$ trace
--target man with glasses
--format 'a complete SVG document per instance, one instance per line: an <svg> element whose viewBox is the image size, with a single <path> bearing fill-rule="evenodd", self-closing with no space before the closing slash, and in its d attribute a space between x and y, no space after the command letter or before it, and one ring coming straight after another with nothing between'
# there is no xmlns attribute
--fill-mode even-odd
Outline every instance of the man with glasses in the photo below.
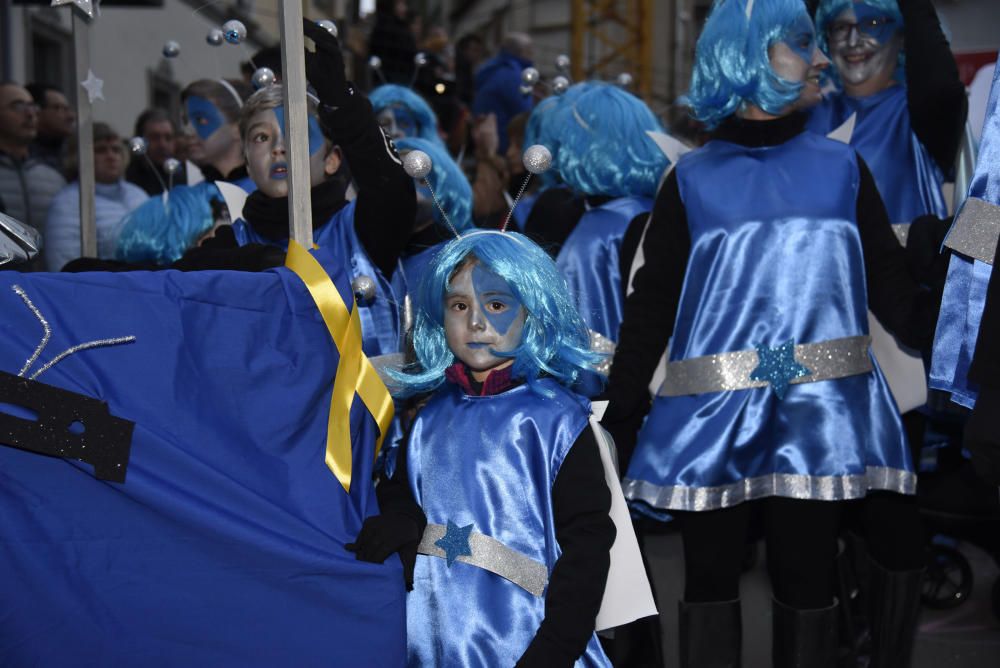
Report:
<svg viewBox="0 0 1000 668"><path fill-rule="evenodd" d="M52 198L65 184L65 180L60 173L40 160L29 156L31 143L36 138L38 130L38 107L30 94L24 87L12 82L1 82L0 87L0 198L5 204L7 214L39 231L44 224ZM44 265L37 259L31 268L40 268Z"/></svg>
<svg viewBox="0 0 1000 668"><path fill-rule="evenodd" d="M33 83L26 86L38 106L38 133L30 148L30 155L41 160L65 176L66 168L65 164L68 141L74 132L76 123L75 114L64 94L53 86L41 83Z"/></svg>

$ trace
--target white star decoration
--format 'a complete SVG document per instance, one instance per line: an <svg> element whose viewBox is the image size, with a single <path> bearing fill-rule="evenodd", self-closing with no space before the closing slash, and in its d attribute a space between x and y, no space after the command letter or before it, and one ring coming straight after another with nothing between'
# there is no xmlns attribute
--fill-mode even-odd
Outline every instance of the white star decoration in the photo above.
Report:
<svg viewBox="0 0 1000 668"><path fill-rule="evenodd" d="M79 84L87 91L88 100L91 104L98 99L104 100L103 91L103 80L95 76L92 70L88 69L88 75L86 79Z"/></svg>
<svg viewBox="0 0 1000 668"><path fill-rule="evenodd" d="M66 5L74 5L91 20L95 18L94 4L93 0L51 0L51 7L54 7Z"/></svg>

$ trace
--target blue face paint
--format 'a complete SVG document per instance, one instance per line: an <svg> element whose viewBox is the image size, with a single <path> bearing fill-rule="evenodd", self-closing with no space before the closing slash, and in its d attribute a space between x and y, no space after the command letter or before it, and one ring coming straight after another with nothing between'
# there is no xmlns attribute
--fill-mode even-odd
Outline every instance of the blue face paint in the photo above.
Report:
<svg viewBox="0 0 1000 668"><path fill-rule="evenodd" d="M506 281L488 269L477 263L472 270L472 282L480 308L492 326L500 336L505 336L520 313L521 302L513 293Z"/></svg>
<svg viewBox="0 0 1000 668"><path fill-rule="evenodd" d="M226 123L222 114L214 104L205 98L198 96L191 96L186 99L185 106L188 121L196 133L202 140L206 140Z"/></svg>
<svg viewBox="0 0 1000 668"><path fill-rule="evenodd" d="M814 52L817 47L817 43L813 23L806 14L802 13L788 29L784 35L782 40L791 50L808 64L812 63Z"/></svg>
<svg viewBox="0 0 1000 668"><path fill-rule="evenodd" d="M860 33L876 40L881 44L886 42L901 28L894 19L886 14L883 10L864 3L858 3L853 6L857 28Z"/></svg>
<svg viewBox="0 0 1000 668"><path fill-rule="evenodd" d="M412 137L417 136L417 123L413 115L406 107L394 106L392 112L395 119L396 129L400 137Z"/></svg>
<svg viewBox="0 0 1000 668"><path fill-rule="evenodd" d="M313 155L324 148L325 144L325 138L319 125L318 119L311 115L308 118L308 126L309 154ZM284 135L287 135L287 126L285 120L283 105L273 109Z"/></svg>

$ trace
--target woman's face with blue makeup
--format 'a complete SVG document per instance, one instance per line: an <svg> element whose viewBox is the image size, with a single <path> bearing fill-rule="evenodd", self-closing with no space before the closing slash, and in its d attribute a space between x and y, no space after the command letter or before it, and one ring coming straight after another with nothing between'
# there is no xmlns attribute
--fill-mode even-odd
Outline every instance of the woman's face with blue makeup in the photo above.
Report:
<svg viewBox="0 0 1000 668"><path fill-rule="evenodd" d="M288 158L285 134L284 108L278 107L257 112L248 122L245 148L248 174L262 193L270 197L283 197L288 195ZM309 116L310 186L316 186L340 167L339 152L331 150L314 116Z"/></svg>
<svg viewBox="0 0 1000 668"><path fill-rule="evenodd" d="M389 137L394 140L417 135L417 125L412 115L407 108L399 105L395 105L381 110L376 117L377 121Z"/></svg>
<svg viewBox="0 0 1000 668"><path fill-rule="evenodd" d="M193 95L186 98L184 105L185 129L193 137L188 147L189 157L196 165L211 165L223 158L233 149L233 144L239 142L239 131L237 122L227 122L224 116L214 103L203 97Z"/></svg>
<svg viewBox="0 0 1000 668"><path fill-rule="evenodd" d="M508 352L520 345L525 317L525 311L520 300L502 278L478 262L466 263L453 277L445 297L444 326L447 343L454 355L469 367L475 380L482 382L490 371L508 366L514 362L512 358L498 357L495 352Z"/></svg>
<svg viewBox="0 0 1000 668"><path fill-rule="evenodd" d="M902 46L901 26L882 10L864 3L854 3L839 14L826 26L826 33L832 60L845 90L849 95L864 96L873 94L893 85L899 50Z"/></svg>
<svg viewBox="0 0 1000 668"><path fill-rule="evenodd" d="M786 81L804 84L799 97L789 110L808 108L820 102L820 74L830 63L818 47L812 22L804 11L785 32L779 41L773 43L769 49L769 62L774 73Z"/></svg>

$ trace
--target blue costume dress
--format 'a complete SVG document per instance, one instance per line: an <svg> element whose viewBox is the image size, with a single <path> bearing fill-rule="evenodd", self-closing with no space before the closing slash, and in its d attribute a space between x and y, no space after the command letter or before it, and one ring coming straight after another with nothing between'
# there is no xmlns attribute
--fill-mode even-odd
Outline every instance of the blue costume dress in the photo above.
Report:
<svg viewBox="0 0 1000 668"><path fill-rule="evenodd" d="M947 206L941 191L943 174L911 128L906 86L899 84L867 97L854 97L839 93L826 96L821 104L812 110L808 124L809 129L824 135L841 126L853 114L857 114L854 130L849 143L858 151L872 172L892 224L908 224L921 215L931 214L943 218L947 216Z"/></svg>
<svg viewBox="0 0 1000 668"><path fill-rule="evenodd" d="M367 304L358 304L361 318L364 351L367 356L374 357L399 351L400 324L398 304L393 290L389 282L371 260L357 236L354 224L356 201L352 201L335 213L325 225L314 229L314 244L320 248L333 247L338 248L338 253L349 258L351 279L356 280L363 277L373 279L376 287L375 297ZM243 219L234 222L233 230L237 243L241 246L252 243L275 244L271 240L259 234Z"/></svg>
<svg viewBox="0 0 1000 668"><path fill-rule="evenodd" d="M408 477L416 501L424 510L429 524L471 531L472 554L489 561L490 553L480 557L476 541L492 542L494 551L529 564L515 569L515 576L537 569L546 580L561 552L556 540L551 491L567 452L588 424L590 403L548 378L538 384L554 396L542 398L525 384L493 396L469 396L452 383L442 386L415 419L408 446ZM449 563L446 559L422 553L417 558L413 590L407 598L408 655L410 665L478 667L513 666L530 644L545 615L545 599L540 588L537 594L480 566L460 560ZM576 666L610 666L594 634Z"/></svg>
<svg viewBox="0 0 1000 668"><path fill-rule="evenodd" d="M930 376L931 387L951 393L953 401L970 408L974 407L980 389L968 380L968 372L974 356L1000 231L1000 162L1000 67L994 76L977 162L967 199L958 212L945 243L952 251L934 344Z"/></svg>
<svg viewBox="0 0 1000 668"><path fill-rule="evenodd" d="M640 510L712 510L767 496L823 500L855 499L873 488L913 494L916 483L898 413L885 381L867 348L867 299L864 261L856 217L860 172L853 148L805 131L782 144L757 148L716 140L682 157L676 168L677 187L687 216L691 248L675 323L664 388L678 386L680 391L661 391L642 430L625 479L625 494ZM821 379L823 366L846 367L852 359L862 367L813 382L784 383L808 371ZM752 354L742 368L742 379L770 378L770 386L739 384L740 368L727 368L728 353ZM798 352L814 343L824 352L807 361ZM720 377L716 386L702 382L702 390L685 391L716 371ZM851 341L863 343L850 351L832 349ZM797 360L789 359L793 344Z"/></svg>

